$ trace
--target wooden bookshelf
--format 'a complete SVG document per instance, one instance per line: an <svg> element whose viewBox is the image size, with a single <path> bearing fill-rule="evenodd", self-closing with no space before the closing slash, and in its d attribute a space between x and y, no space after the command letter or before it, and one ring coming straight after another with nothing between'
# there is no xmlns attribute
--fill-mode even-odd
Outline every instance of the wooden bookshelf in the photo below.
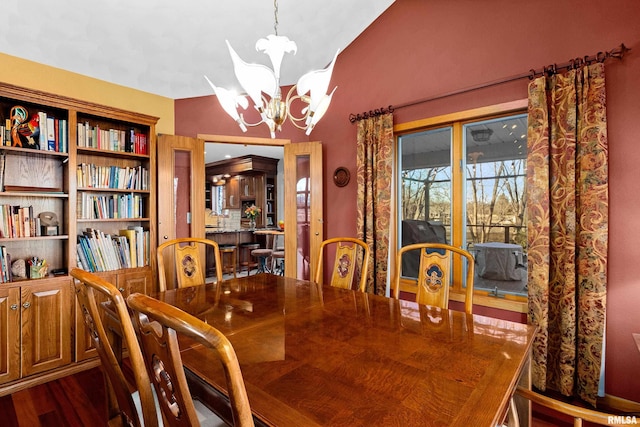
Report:
<svg viewBox="0 0 640 427"><path fill-rule="evenodd" d="M134 268L121 268L121 264L111 263L109 269L97 273L113 283L126 295L131 292L151 292L156 268L150 249L157 247L156 226L156 117L6 84L0 82L0 125L10 129L20 120L36 123L36 119L54 123L51 129L39 123L41 132L27 136L31 130L22 125L19 144L10 132L2 134L0 149L0 205L17 209L29 207L24 227L29 223L29 233L7 234L4 227L0 245L11 256L11 261L24 260L27 270L29 260L45 259L49 270L43 278L18 277L14 274L10 281L0 284L0 330L12 332L0 335L0 359L8 362L0 369L0 395L9 390L19 389L22 384L32 384L67 374L89 364L82 362L96 357L95 350L89 347L82 318L76 311L73 281L68 272L77 265L79 236L96 229L106 235L116 236L123 230L136 227L145 231L146 260L143 264ZM83 165L91 165L99 170L144 170L144 183L135 186L97 187L92 183L79 185L78 171ZM130 196L137 204L135 213L124 217L107 206L106 215L82 215L82 202L95 201L124 200ZM58 220L54 228L41 229L40 213L50 213ZM21 336L29 336L34 347L14 345ZM88 135L100 135L100 144L93 144ZM44 218L47 222L52 217L48 214Z"/></svg>

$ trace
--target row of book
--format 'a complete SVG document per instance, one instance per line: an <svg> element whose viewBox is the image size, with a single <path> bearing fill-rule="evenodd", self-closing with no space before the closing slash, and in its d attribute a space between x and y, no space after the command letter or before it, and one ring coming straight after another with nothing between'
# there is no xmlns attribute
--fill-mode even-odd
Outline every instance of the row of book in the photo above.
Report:
<svg viewBox="0 0 640 427"><path fill-rule="evenodd" d="M66 119L60 119L49 116L44 112L38 112L37 117L33 117L29 122L25 123L18 133L18 137L23 148L29 148L66 153L68 152L68 123ZM6 119L4 125L0 125L0 146L15 146L15 142L11 135L12 124L10 119Z"/></svg>
<svg viewBox="0 0 640 427"><path fill-rule="evenodd" d="M126 229L119 230L119 235L111 235L95 229L87 229L83 234L78 236L77 253L77 263L78 267L91 272L111 271L123 268L135 268L149 265L149 231L140 226L130 226Z"/></svg>
<svg viewBox="0 0 640 427"><path fill-rule="evenodd" d="M149 190L149 173L147 169L142 166L134 167L100 166L93 164L82 163L77 166L77 171L76 175L78 188L105 188L135 190Z"/></svg>
<svg viewBox="0 0 640 427"><path fill-rule="evenodd" d="M114 129L103 129L98 125L92 126L87 122L77 124L77 143L78 147L93 148L103 150L125 152L140 154L148 154L148 143L146 134L136 132L135 129L124 130Z"/></svg>
<svg viewBox="0 0 640 427"><path fill-rule="evenodd" d="M142 218L145 214L142 195L133 193L127 194L97 195L87 193L83 193L78 197L77 210L77 219L111 219L134 218Z"/></svg>
<svg viewBox="0 0 640 427"><path fill-rule="evenodd" d="M11 264L11 259L10 254L8 254L5 246L0 246L0 283L7 283L12 281Z"/></svg>
<svg viewBox="0 0 640 427"><path fill-rule="evenodd" d="M40 218L34 215L33 206L21 206L5 204L0 205L0 238L15 238L36 237L41 235L41 229Z"/></svg>

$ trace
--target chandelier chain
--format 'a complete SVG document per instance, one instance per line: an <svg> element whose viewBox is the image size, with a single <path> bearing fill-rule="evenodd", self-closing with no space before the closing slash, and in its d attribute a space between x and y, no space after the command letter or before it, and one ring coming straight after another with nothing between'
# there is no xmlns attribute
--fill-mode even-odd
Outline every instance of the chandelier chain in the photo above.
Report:
<svg viewBox="0 0 640 427"><path fill-rule="evenodd" d="M274 32L277 37L278 35L278 5L277 0L274 0Z"/></svg>

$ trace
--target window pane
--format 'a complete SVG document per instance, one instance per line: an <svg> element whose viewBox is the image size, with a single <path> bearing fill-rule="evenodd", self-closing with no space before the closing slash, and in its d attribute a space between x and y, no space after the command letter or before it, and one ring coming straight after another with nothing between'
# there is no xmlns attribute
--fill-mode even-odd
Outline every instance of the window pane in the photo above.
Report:
<svg viewBox="0 0 640 427"><path fill-rule="evenodd" d="M527 119L526 114L487 121L470 123L464 126L464 133L466 153L466 209L467 227L466 234L467 246L476 256L476 279L474 285L476 289L487 289L500 294L506 293L526 294L527 271L526 266L526 191Z"/></svg>
<svg viewBox="0 0 640 427"><path fill-rule="evenodd" d="M425 242L434 242L449 243L451 234L451 147L452 129L448 127L403 136L399 137L400 168L401 174L400 190L401 228L401 245L405 246L412 243ZM402 275L406 277L417 277L418 259L417 251L412 262L411 253L404 256L410 258L403 261Z"/></svg>

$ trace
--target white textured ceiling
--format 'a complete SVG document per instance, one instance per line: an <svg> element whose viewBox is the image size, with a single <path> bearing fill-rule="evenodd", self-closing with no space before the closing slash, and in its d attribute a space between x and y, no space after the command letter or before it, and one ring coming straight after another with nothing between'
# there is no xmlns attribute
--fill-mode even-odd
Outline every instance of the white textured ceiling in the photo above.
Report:
<svg viewBox="0 0 640 427"><path fill-rule="evenodd" d="M225 42L227 39L245 61L262 63L271 67L267 56L255 51L255 41L274 32L274 3L267 0L181 0L32 0L28 2L4 1L0 13L0 52L129 87L175 99L209 95L213 92L202 76L206 75L218 86L238 88ZM281 84L292 84L307 71L323 68L330 62L337 49L344 49L371 23L392 4L394 0L279 0L278 5L278 34L289 38L298 44L296 56L286 55L282 65Z"/></svg>

